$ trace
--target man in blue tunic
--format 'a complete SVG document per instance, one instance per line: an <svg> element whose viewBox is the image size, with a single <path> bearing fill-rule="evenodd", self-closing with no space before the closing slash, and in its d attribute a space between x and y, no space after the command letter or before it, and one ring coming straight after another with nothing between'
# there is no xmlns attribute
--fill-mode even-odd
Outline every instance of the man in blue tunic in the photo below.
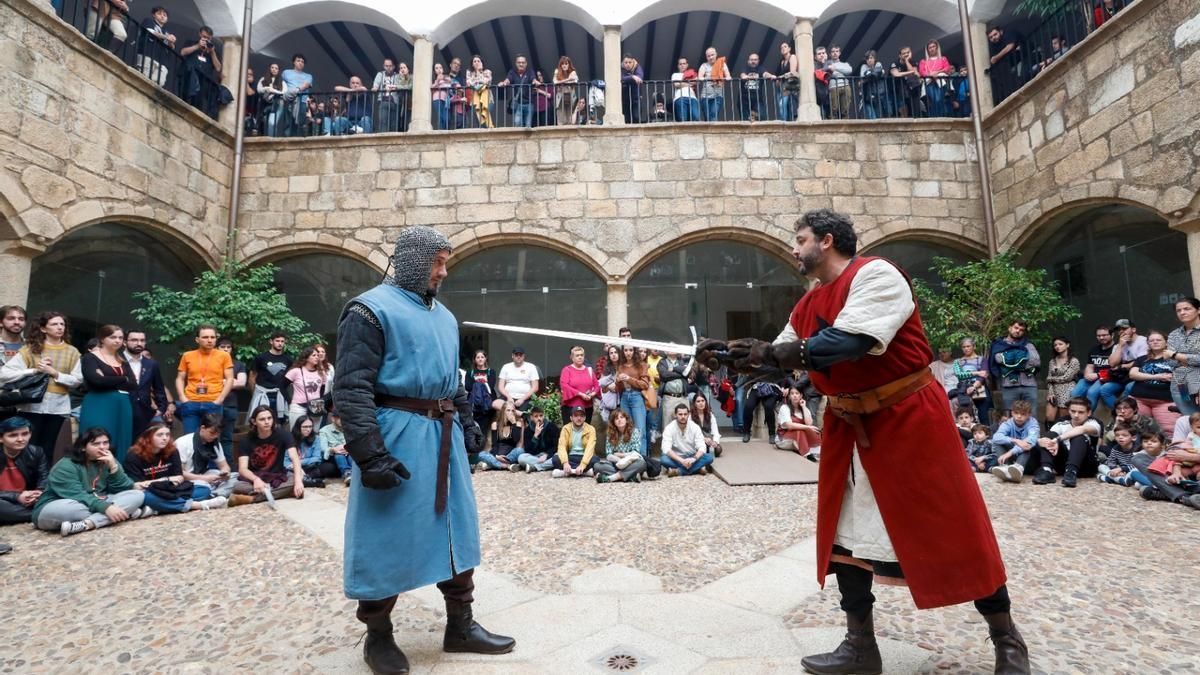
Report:
<svg viewBox="0 0 1200 675"><path fill-rule="evenodd" d="M394 639L390 614L400 593L435 583L444 595L448 617L443 647L446 652L507 653L515 647L515 639L490 633L472 619L473 570L480 562L478 519L467 453L480 451L483 438L458 375L459 338L456 319L434 296L446 275L451 243L432 227L411 227L401 230L390 262L395 274L348 303L338 326L339 363L332 396L342 419L347 449L355 462L345 528L344 581L346 596L359 601L357 616L367 627L363 658L374 673L407 673L410 665Z"/></svg>

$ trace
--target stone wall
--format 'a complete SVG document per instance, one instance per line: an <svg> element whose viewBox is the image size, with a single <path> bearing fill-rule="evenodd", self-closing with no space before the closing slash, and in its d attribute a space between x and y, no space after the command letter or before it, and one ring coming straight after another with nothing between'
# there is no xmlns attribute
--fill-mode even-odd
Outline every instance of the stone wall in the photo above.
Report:
<svg viewBox="0 0 1200 675"><path fill-rule="evenodd" d="M709 125L547 129L340 139L254 139L246 145L239 227L239 249L243 258L265 259L298 249L334 246L382 268L386 263L383 246L397 227L414 224L435 225L452 238L461 253L501 237L569 250L612 281L627 277L666 243L729 234L732 230L770 246L790 247L793 223L801 211L828 206L853 215L867 245L901 233L917 233L982 252L984 238L977 171L969 127L963 122L885 122L809 125Z"/></svg>
<svg viewBox="0 0 1200 675"><path fill-rule="evenodd" d="M26 0L0 0L0 129L0 247L8 252L6 264L22 257L27 260L76 228L103 221L121 221L168 233L212 266L222 257L226 240L233 139L209 120L87 40L52 14L49 3Z"/></svg>
<svg viewBox="0 0 1200 675"><path fill-rule="evenodd" d="M1023 245L1047 218L1063 208L1079 203L1123 201L1147 207L1178 227L1200 218L1200 50L1200 10L1194 0L1140 0L1078 45L1016 95L1004 102L985 121L1000 248Z"/></svg>

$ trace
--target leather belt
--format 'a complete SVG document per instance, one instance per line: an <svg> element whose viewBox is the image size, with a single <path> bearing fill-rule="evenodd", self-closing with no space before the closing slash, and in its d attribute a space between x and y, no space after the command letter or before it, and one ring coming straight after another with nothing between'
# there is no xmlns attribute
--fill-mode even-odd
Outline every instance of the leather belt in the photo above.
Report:
<svg viewBox="0 0 1200 675"><path fill-rule="evenodd" d="M450 399L421 399L376 395L375 402L377 406L395 409L425 416L432 419L440 418L442 423L441 441L438 452L438 461L435 503L435 513L442 514L446 508L448 489L448 478L453 419L456 413L456 408Z"/></svg>
<svg viewBox="0 0 1200 675"><path fill-rule="evenodd" d="M899 402L929 385L935 381L933 374L927 367L919 371L867 391L851 394L832 395L828 397L828 406L834 415L850 424L854 428L858 446L864 448L871 447L862 418Z"/></svg>

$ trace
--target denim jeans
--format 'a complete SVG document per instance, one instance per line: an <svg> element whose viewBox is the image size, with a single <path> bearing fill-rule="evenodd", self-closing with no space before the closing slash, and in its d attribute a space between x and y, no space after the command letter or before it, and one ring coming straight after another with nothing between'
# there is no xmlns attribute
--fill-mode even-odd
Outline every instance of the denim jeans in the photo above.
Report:
<svg viewBox="0 0 1200 675"><path fill-rule="evenodd" d="M692 475L698 473L700 469L711 464L714 456L710 453L706 453L702 455L695 461L689 469L671 459L664 451L661 460L663 467L676 469L680 471L681 475Z"/></svg>
<svg viewBox="0 0 1200 675"><path fill-rule="evenodd" d="M926 86L926 99L929 105L929 117L947 117L948 113L945 98L945 91L942 85L936 84L936 80L931 80Z"/></svg>
<svg viewBox="0 0 1200 675"><path fill-rule="evenodd" d="M778 117L780 121L793 121L797 110L796 103L797 99L791 95L787 94L780 94L777 98Z"/></svg>
<svg viewBox="0 0 1200 675"><path fill-rule="evenodd" d="M1179 390L1178 386L1172 382L1171 391L1172 399L1179 410L1180 415L1187 416L1200 411L1200 407L1195 404L1194 397ZM1165 428L1163 433L1170 433Z"/></svg>
<svg viewBox="0 0 1200 675"><path fill-rule="evenodd" d="M210 402L197 402L190 401L180 404L177 408L177 413L182 423L185 434L193 433L199 430L200 423L200 418L204 415L210 413L214 413L223 418L223 406Z"/></svg>
<svg viewBox="0 0 1200 675"><path fill-rule="evenodd" d="M545 471L553 468L553 456L548 454L544 460L539 460L539 456L528 453L522 453L517 458L517 463L522 466L532 466L534 471Z"/></svg>
<svg viewBox="0 0 1200 675"><path fill-rule="evenodd" d="M700 111L698 99L691 97L685 97L673 101L673 109L675 121L680 122L696 121L700 119Z"/></svg>
<svg viewBox="0 0 1200 675"><path fill-rule="evenodd" d="M531 127L532 123L532 117L533 107L531 103L516 103L514 106L514 127Z"/></svg>
<svg viewBox="0 0 1200 675"><path fill-rule="evenodd" d="M190 498L165 499L148 490L144 491L143 505L150 508L159 513L182 513L190 510L193 500L204 500L210 498L212 494L210 487L200 483L194 483L193 492Z"/></svg>
<svg viewBox="0 0 1200 675"><path fill-rule="evenodd" d="M635 426L641 433L641 439L642 455L646 455L649 442L647 427L647 410L645 406L645 401L640 390L630 389L622 393L620 400L620 407L629 414Z"/></svg>
<svg viewBox="0 0 1200 675"><path fill-rule="evenodd" d="M433 120L436 130L449 130L449 113L450 109L448 100L432 100L433 112Z"/></svg>
<svg viewBox="0 0 1200 675"><path fill-rule="evenodd" d="M1084 397L1088 399L1093 411L1097 410L1099 400L1103 400L1104 404L1112 411L1120 394L1125 389L1124 385L1112 382L1102 382L1098 379L1090 382L1085 379L1080 379L1072 392L1072 397Z"/></svg>
<svg viewBox="0 0 1200 675"><path fill-rule="evenodd" d="M713 96L704 98L704 112L706 121L719 121L724 100L724 96Z"/></svg>

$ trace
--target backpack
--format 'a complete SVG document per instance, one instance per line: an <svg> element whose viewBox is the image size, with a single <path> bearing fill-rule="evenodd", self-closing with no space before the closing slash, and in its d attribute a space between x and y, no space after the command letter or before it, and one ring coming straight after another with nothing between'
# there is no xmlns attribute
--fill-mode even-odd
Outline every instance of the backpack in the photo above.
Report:
<svg viewBox="0 0 1200 675"><path fill-rule="evenodd" d="M468 398L473 415L477 417L483 416L490 413L493 399L490 388L486 382L474 381L471 386Z"/></svg>

